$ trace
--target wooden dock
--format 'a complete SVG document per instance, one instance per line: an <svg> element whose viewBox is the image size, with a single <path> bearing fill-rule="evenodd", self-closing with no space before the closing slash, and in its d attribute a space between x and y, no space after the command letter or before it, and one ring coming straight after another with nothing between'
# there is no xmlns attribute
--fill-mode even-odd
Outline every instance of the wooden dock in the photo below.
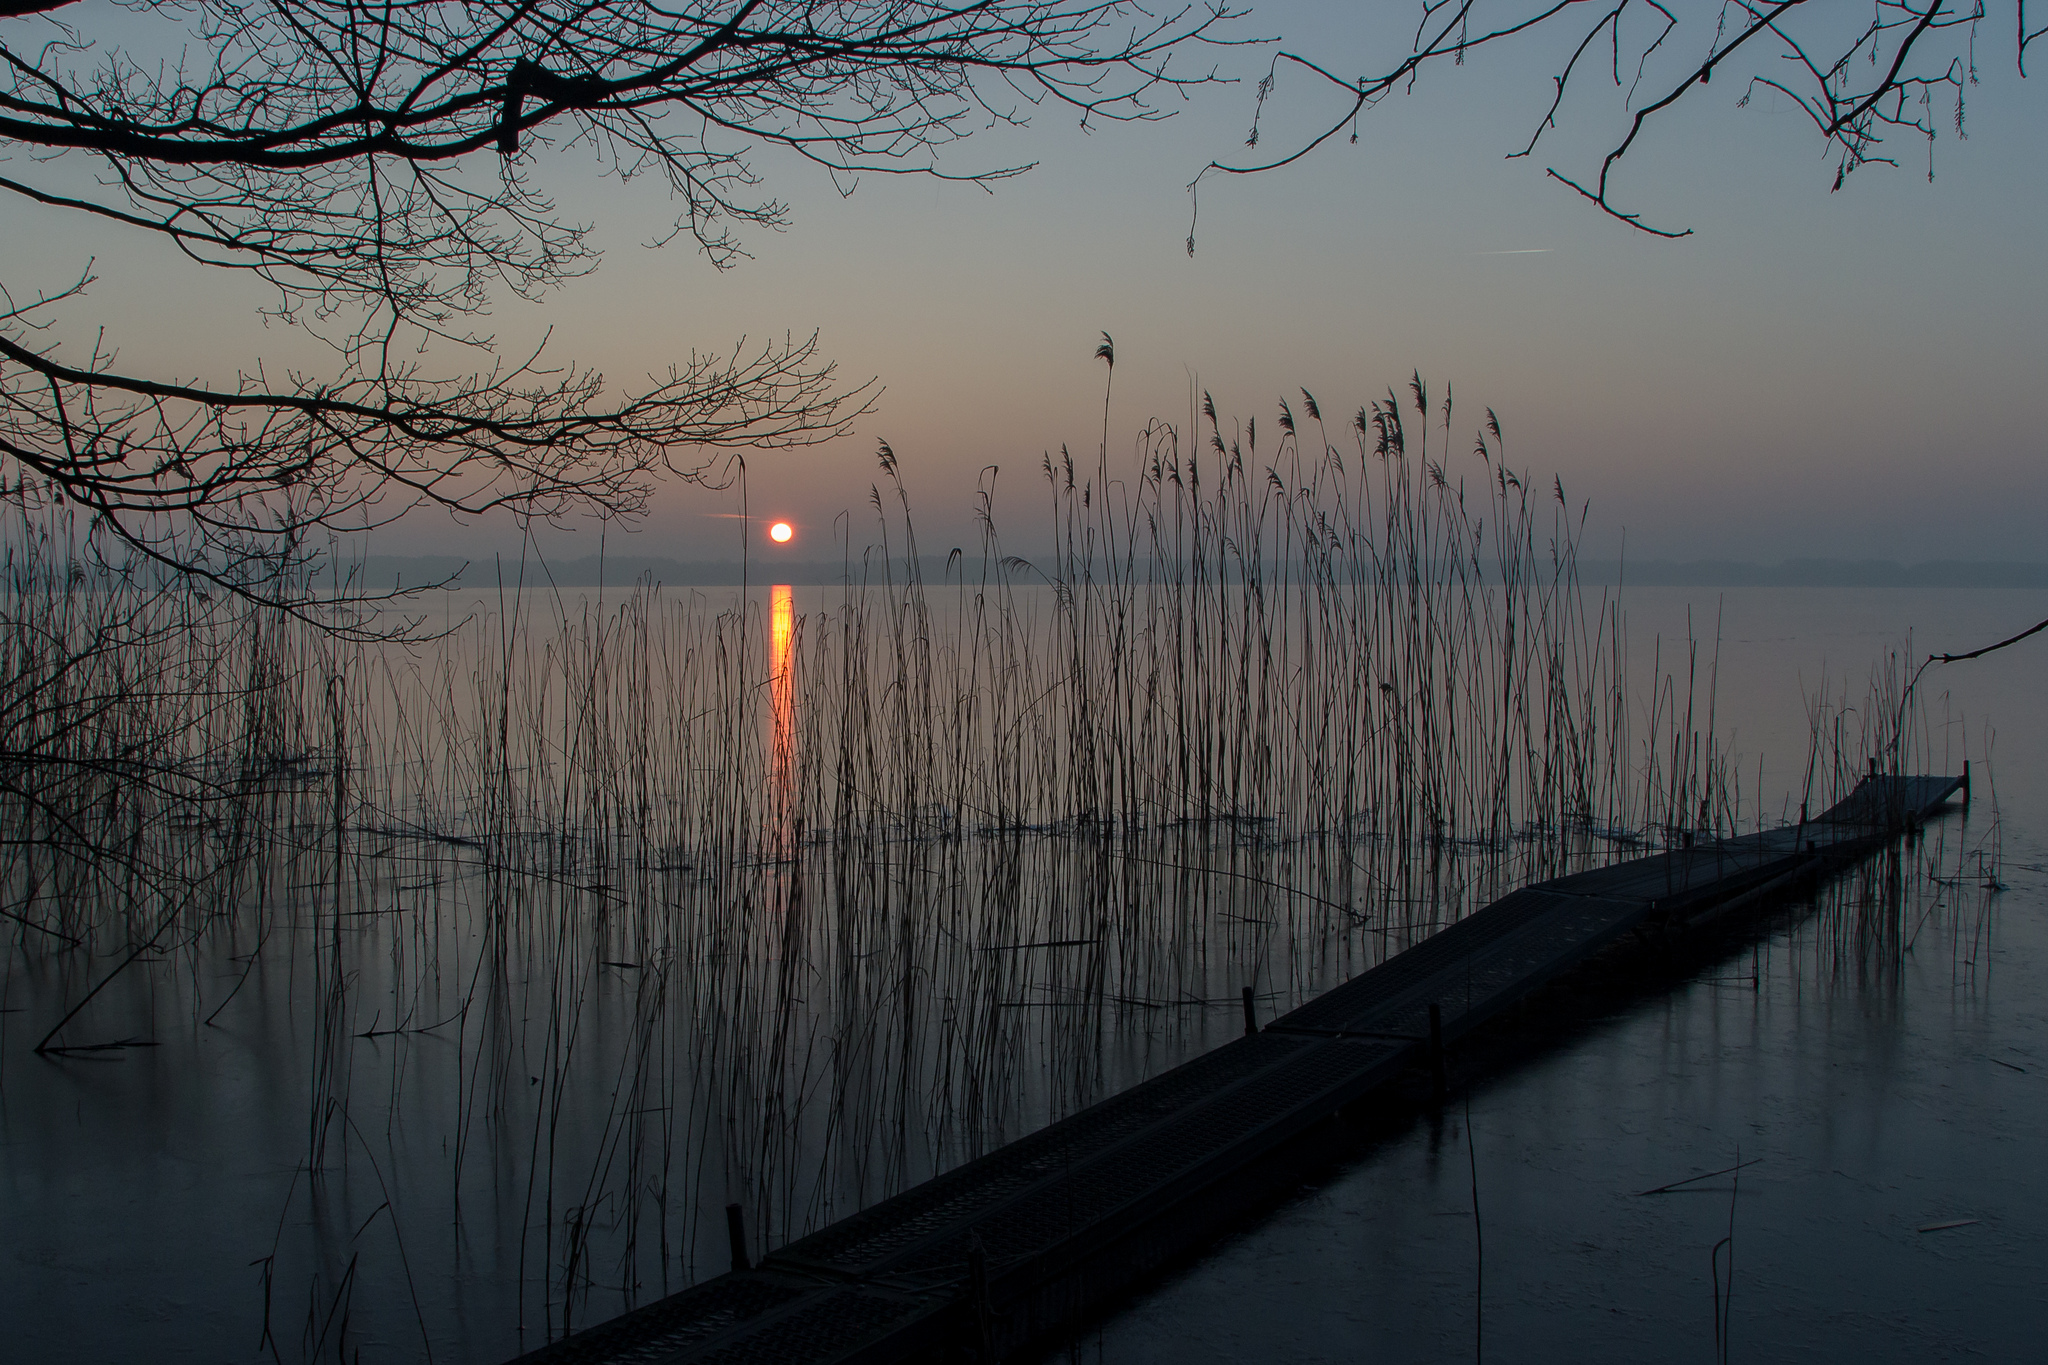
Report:
<svg viewBox="0 0 2048 1365"><path fill-rule="evenodd" d="M720 1276L525 1355L515 1365L849 1365L900 1360L998 1361L1050 1341L1152 1269L1293 1185L1302 1163L1336 1142L1339 1115L1418 1066L1441 1069L1442 1049L1635 928L1691 926L1857 860L1935 814L1959 789L1967 797L1967 778L1869 777L1841 804L1797 826L1706 843L1527 886L1242 1038L770 1254L756 1267Z"/></svg>

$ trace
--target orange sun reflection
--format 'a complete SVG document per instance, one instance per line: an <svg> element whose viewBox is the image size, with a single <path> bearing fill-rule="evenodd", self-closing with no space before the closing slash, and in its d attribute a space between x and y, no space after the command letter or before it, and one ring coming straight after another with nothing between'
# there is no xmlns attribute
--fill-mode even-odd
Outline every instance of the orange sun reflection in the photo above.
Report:
<svg viewBox="0 0 2048 1365"><path fill-rule="evenodd" d="M771 587L770 610L770 711L770 776L771 796L779 806L788 801L793 783L795 753L794 714L795 618L792 586L780 584Z"/></svg>

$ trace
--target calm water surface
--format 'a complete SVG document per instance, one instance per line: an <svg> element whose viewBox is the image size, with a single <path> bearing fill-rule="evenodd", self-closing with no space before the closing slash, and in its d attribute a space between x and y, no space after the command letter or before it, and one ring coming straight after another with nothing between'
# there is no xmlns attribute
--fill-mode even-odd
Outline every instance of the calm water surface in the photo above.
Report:
<svg viewBox="0 0 2048 1365"><path fill-rule="evenodd" d="M1928 676L1928 767L1976 762L1977 803L1896 863L1842 883L1820 905L1674 992L1633 1000L1570 1027L1532 1060L1485 1077L1443 1120L1387 1141L1092 1332L1073 1353L1100 1361L1715 1358L1718 1314L1730 1358L2031 1357L2048 1329L2048 1177L2041 1138L2048 1111L2048 736L2038 710L2048 645L2041 641ZM357 1064L386 1094L355 1096L337 1175L308 1186L309 1044L289 1029L193 1027L161 1047L45 1062L19 1012L34 992L14 982L0 1019L0 1312L9 1360L297 1360L329 1355L342 1334L364 1360L495 1361L523 1344L537 1269L521 1247L532 1174L470 1170L461 1217L392 1214L446 1205L451 1097L477 1079L445 1038L363 1040L363 1054L405 1049L404 1067ZM1856 699L1886 651L1974 648L2048 614L2048 593L1751 589L1631 591L1632 650L1701 643L1701 676L1718 661L1717 729L1765 811L1795 809L1809 726L1803 698L1824 687ZM1228 1037L1232 1000L1214 1030L1202 1016L1128 1047L1109 1077L1130 1079ZM133 975L137 1010L176 1010L213 989L168 967ZM292 957L271 960L250 979L264 1018L294 1019ZM568 1097L565 1124L605 1111L619 1084L594 1078ZM722 1247L696 1261L681 1248L671 1288L722 1268ZM1744 1169L1662 1196L1639 1193L1740 1162ZM1888 924L1912 947L1893 957L1869 947ZM616 1284L579 1309L603 1317L624 1302ZM630 1011L593 1027L629 1030Z"/></svg>
<svg viewBox="0 0 2048 1365"><path fill-rule="evenodd" d="M1480 1079L1441 1119L1385 1141L1093 1330L1062 1357L1093 1362L1574 1360L2038 1360L2048 1334L2048 816L2041 699L2048 647L2021 648L1928 674L1932 711L1976 757L1979 796L1967 820L1953 815L1905 860L1896 884L1879 862L1676 991L1594 1012L1537 1059ZM1975 648L2041 618L2040 594L1747 589L1724 597L1721 698L1747 737L1790 748L1799 682L1859 669L1912 627L1918 653ZM1691 598L1695 627L1719 594L1637 593L1637 620ZM1865 953L1876 921L1908 924L1903 954ZM1976 853L2002 844L2001 891L1983 887ZM1986 751L1997 790L1997 820L1982 798Z"/></svg>

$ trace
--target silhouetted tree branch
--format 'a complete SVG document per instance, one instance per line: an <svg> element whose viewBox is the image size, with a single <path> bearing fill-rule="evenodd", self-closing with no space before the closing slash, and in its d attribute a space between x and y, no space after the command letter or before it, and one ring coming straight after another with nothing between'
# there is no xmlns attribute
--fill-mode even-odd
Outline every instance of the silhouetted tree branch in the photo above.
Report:
<svg viewBox="0 0 2048 1365"><path fill-rule="evenodd" d="M673 224L721 267L738 257L737 227L781 224L784 206L758 194L760 153L780 150L836 173L916 173L990 182L1026 167L941 168L939 150L985 126L1018 123L1048 104L1087 122L1157 118L1147 95L1212 79L1168 69L1177 50L1213 41L1226 13L1211 0L1155 12L1124 0L696 0L692 3L368 3L358 0L130 4L122 17L32 0L0 1L0 193L170 241L192 261L257 277L274 290L268 311L334 347L334 373L269 376L260 362L229 384L126 373L112 344L64 339L93 272L54 292L0 291L0 487L75 502L132 552L261 597L260 570L291 558L317 527L360 529L421 505L533 517L636 512L661 473L698 478L725 449L800 445L838 434L863 407L865 390L840 391L812 338L689 358L636 392L619 393L594 371L527 358L439 374L424 357L493 344L469 325L499 290L534 299L596 264L587 233L528 183L537 152L581 145L620 179L658 175L679 207Z"/></svg>
<svg viewBox="0 0 2048 1365"><path fill-rule="evenodd" d="M1282 69L1302 72L1345 93L1337 115L1276 156L1232 164L1210 162L1189 188L1193 194L1210 174L1251 175L1298 161L1347 130L1355 143L1361 117L1392 92L1410 89L1428 67L1462 64L1470 52L1548 34L1566 37L1571 51L1552 76L1553 96L1516 158L1531 156L1556 124L1569 96L1599 72L1622 94L1627 126L1592 174L1546 173L1614 217L1642 231L1665 237L1689 236L1691 229L1656 226L1616 203L1615 169L1656 118L1721 75L1739 81L1741 107L1761 88L1784 95L1831 149L1832 188L1839 190L1852 172L1870 163L1898 164L1885 148L1886 137L1901 130L1921 140L1931 149L1942 121L1964 136L1965 91L1979 79L1974 47L1985 12L1980 0L1876 0L1864 7L1810 0L1496 0L1425 0L1408 54L1378 73L1348 77L1297 53L1281 51L1261 86L1248 146L1260 145L1260 120ZM2017 0L2017 64L2023 77L2028 48L2048 27L2029 30L2025 0Z"/></svg>

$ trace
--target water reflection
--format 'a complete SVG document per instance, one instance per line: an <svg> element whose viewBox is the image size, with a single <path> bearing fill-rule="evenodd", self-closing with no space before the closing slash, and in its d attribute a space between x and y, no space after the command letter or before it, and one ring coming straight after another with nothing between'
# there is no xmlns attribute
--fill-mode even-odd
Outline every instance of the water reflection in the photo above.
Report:
<svg viewBox="0 0 2048 1365"><path fill-rule="evenodd" d="M770 744L770 799L776 834L777 856L789 856L793 833L793 813L790 802L794 786L795 764L795 653L796 622L792 585L780 584L771 586L769 660L771 715Z"/></svg>
<svg viewBox="0 0 2048 1365"><path fill-rule="evenodd" d="M1976 812L1954 813L1818 891L1811 908L1793 908L1697 959L1672 958L1684 982L1635 992L1632 971L1558 995L1520 1027L1544 1045L1477 1074L1463 1100L1365 1149L1356 1163L1110 1319L1064 1358L1087 1365L1170 1365L1258 1358L1302 1363L1473 1358L1476 1342L1510 1341L1513 1358L1598 1362L1705 1356L1722 1331L1720 1358L1786 1361L1933 1358L2031 1359L2048 1322L2034 1269L2048 1261L2048 1182L2030 1144L2048 1104L2037 1074L2048 1036L2038 1003L2048 992L2048 857L2035 836L2012 832L2006 884L1977 870L1988 839L1982 795Z"/></svg>
<svg viewBox="0 0 2048 1365"><path fill-rule="evenodd" d="M129 909L108 909L109 958L9 921L0 985L0 1220L15 1252L0 1286L11 1359L319 1357L343 1330L365 1359L491 1363L726 1268L725 1205L741 1201L755 1250L782 1243L1236 1036L1244 984L1278 1014L1529 878L1542 843L1436 843L1412 860L1398 834L1326 821L1164 820L1099 835L1074 818L1065 691L1053 590L1017 599L1017 673L965 675L959 723L937 704L920 713L994 752L973 762L1004 801L966 789L944 758L917 763L946 783L876 790L901 764L870 708L914 684L888 638L813 588L808 681L790 585L718 609L637 599L625 616L469 630L429 667L350 666L392 687L348 737L349 836L339 839L321 732L278 776L255 880L170 951L143 954L94 997L75 1034L152 1046L38 1059L34 1041L131 950ZM1607 1359L1656 1358L1659 1323L1707 1324L1730 1197L1639 1200L1637 1190L1750 1157L1739 1215L1735 1340L1758 1340L1753 1310L1820 1331L1854 1306L1874 1334L1892 1298L1938 1329L1936 1311L2047 1262L2048 1195L2018 1133L2038 1130L2048 883L2015 876L2013 930L1994 937L1979 816L1958 858L1887 861L1746 960L1711 966L1537 1058L1521 1100L1475 1095L1476 1161L1461 1106L1394 1147L1325 1222L1261 1243L1278 1284L1176 1301L1148 1356L1111 1325L1109 1360L1235 1358L1313 1359L1312 1333L1364 1323L1325 1355L1454 1356L1469 1343L1475 1174L1486 1209L1486 1336L1616 1341ZM1791 596L1721 654L1720 714L1769 737L1794 683L1765 686L1787 639L1830 639L1861 598ZM1953 711L2018 717L1999 737L2001 797L2048 828L2036 674L2015 664ZM1837 1228L1891 1230L1894 1250L1970 1270L1930 1295L1925 1262L1854 1254ZM1990 639L2007 608L1942 596L1948 630ZM1184 752L1165 724L1128 748L1130 773ZM271 1350L266 1324L313 1323L301 1343ZM1960 820L1929 829L1924 854L1964 833ZM564 769L562 740L583 735L591 755ZM304 713L329 724L316 668ZM1978 1225L1922 1237L1915 1228L1961 1216ZM1805 754L1803 727L1766 749Z"/></svg>

